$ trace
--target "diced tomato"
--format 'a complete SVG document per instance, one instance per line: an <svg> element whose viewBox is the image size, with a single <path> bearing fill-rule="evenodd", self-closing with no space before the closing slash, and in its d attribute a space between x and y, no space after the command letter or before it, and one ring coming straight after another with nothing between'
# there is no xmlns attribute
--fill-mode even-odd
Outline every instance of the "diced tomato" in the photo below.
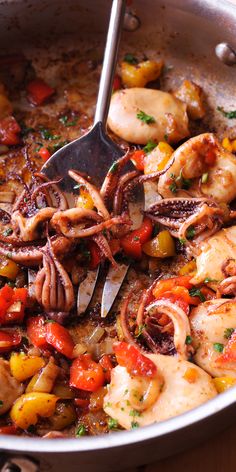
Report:
<svg viewBox="0 0 236 472"><path fill-rule="evenodd" d="M98 246L94 241L90 240L89 242L88 240L88 247L90 254L89 268L92 269L94 269L100 264L101 260L101 255L100 250Z"/></svg>
<svg viewBox="0 0 236 472"><path fill-rule="evenodd" d="M70 386L79 389L87 391L93 392L97 390L104 384L105 378L102 366L94 361L92 359L90 354L84 354L77 357L73 362L70 371Z"/></svg>
<svg viewBox="0 0 236 472"><path fill-rule="evenodd" d="M136 259L141 259L142 255L142 245L151 239L153 227L151 220L149 218L145 217L142 224L138 229L134 230L125 236L120 240L121 246L127 256Z"/></svg>
<svg viewBox="0 0 236 472"><path fill-rule="evenodd" d="M112 363L109 355L103 355L99 361L100 365L102 366L105 378L105 380L109 383L111 379L111 371L113 367L113 365Z"/></svg>
<svg viewBox="0 0 236 472"><path fill-rule="evenodd" d="M38 153L43 160L46 161L51 157L51 154L49 150L45 147L41 147L39 151L38 152Z"/></svg>
<svg viewBox="0 0 236 472"><path fill-rule="evenodd" d="M113 344L114 353L115 353L118 364L126 368L131 375L142 376L151 378L155 377L157 373L157 369L155 364L150 359L145 356L134 346L125 342L117 342Z"/></svg>
<svg viewBox="0 0 236 472"><path fill-rule="evenodd" d="M179 295L168 291L166 293L165 291L159 299L162 300L167 300L177 305L187 314L189 314L189 303L183 298Z"/></svg>
<svg viewBox="0 0 236 472"><path fill-rule="evenodd" d="M21 131L21 129L19 125L13 116L9 116L0 120L0 144L3 144L8 146L20 144L20 138L19 134Z"/></svg>
<svg viewBox="0 0 236 472"><path fill-rule="evenodd" d="M44 80L37 78L29 82L27 86L28 100L36 106L41 105L55 93L55 90L47 84Z"/></svg>
<svg viewBox="0 0 236 472"><path fill-rule="evenodd" d="M58 323L54 322L50 323L50 322L46 324L46 339L47 343L54 347L57 351L69 358L72 358L74 346L74 343L72 338L68 330Z"/></svg>
<svg viewBox="0 0 236 472"><path fill-rule="evenodd" d="M42 349L46 349L48 348L48 344L46 340L46 326L45 321L43 316L37 316L35 317L30 317L27 322L27 333L33 345Z"/></svg>
<svg viewBox="0 0 236 472"><path fill-rule="evenodd" d="M14 289L13 294L11 301L11 303L5 315L5 324L12 323L20 323L23 321L25 313L25 309L28 295L28 292L26 288L16 288L18 289Z"/></svg>
<svg viewBox="0 0 236 472"><path fill-rule="evenodd" d="M89 399L75 398L74 401L75 405L79 407L84 408L89 406L89 401L90 403Z"/></svg>
<svg viewBox="0 0 236 472"><path fill-rule="evenodd" d="M121 89L122 85L121 79L119 75L115 75L113 83L113 91L117 91L117 90Z"/></svg>
<svg viewBox="0 0 236 472"><path fill-rule="evenodd" d="M236 331L234 331L231 336L227 344L224 348L224 350L222 354L218 357L217 356L216 362L220 364L231 363L235 364L236 360Z"/></svg>
<svg viewBox="0 0 236 472"><path fill-rule="evenodd" d="M201 290L200 288L202 294L205 298L207 300L215 299L216 297L216 292L215 292L208 287L204 286L202 288L201 286Z"/></svg>
<svg viewBox="0 0 236 472"><path fill-rule="evenodd" d="M18 428L14 425L8 425L4 426L1 426L0 429L0 435L16 435L18 432Z"/></svg>
<svg viewBox="0 0 236 472"><path fill-rule="evenodd" d="M180 277L175 277L158 281L155 286L153 290L153 294L156 299L161 298L162 294L168 291L172 291L173 288L178 286L183 287L187 289L191 289L194 285L190 283L190 281L192 277L190 276L178 276Z"/></svg>
<svg viewBox="0 0 236 472"><path fill-rule="evenodd" d="M8 331L10 332L0 330L0 353L8 352L12 347L17 346L21 343L21 340L22 338L18 331Z"/></svg>
<svg viewBox="0 0 236 472"><path fill-rule="evenodd" d="M142 150L136 150L132 155L131 159L135 165L138 170L143 171L144 169L144 164L145 152Z"/></svg>
<svg viewBox="0 0 236 472"><path fill-rule="evenodd" d="M213 166L215 164L216 160L216 149L212 149L208 151L205 155L205 163L210 166Z"/></svg>

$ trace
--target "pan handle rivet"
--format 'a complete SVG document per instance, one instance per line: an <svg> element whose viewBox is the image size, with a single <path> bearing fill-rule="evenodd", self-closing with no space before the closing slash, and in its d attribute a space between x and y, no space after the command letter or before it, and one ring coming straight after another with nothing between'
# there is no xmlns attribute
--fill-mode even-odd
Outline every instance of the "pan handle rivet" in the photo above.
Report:
<svg viewBox="0 0 236 472"><path fill-rule="evenodd" d="M132 32L137 30L140 27L141 23L139 18L134 14L130 11L126 11L124 19L124 27L123 25L124 30Z"/></svg>
<svg viewBox="0 0 236 472"><path fill-rule="evenodd" d="M227 65L231 66L236 64L236 54L235 50L227 43L223 42L216 45L215 51L216 55L220 61Z"/></svg>

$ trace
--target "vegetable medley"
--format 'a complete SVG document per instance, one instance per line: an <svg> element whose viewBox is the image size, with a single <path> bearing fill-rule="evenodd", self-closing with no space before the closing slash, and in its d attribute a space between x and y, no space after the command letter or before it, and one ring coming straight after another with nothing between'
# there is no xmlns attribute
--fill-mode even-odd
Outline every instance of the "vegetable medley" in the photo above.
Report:
<svg viewBox="0 0 236 472"><path fill-rule="evenodd" d="M119 64L115 78L108 120L109 134L123 148L123 156L109 169L101 189L90 178L72 169L68 172L74 183L74 202L69 204L58 179L50 182L39 170L54 152L88 130L92 124L93 111L101 67L101 61L76 59L75 55L68 56L52 76L40 74L34 62L17 55L0 57L0 370L0 433L53 438L93 435L148 425L183 413L214 397L236 383L236 326L235 307L236 285L236 214L234 205L236 197L236 140L227 134L217 137L214 133L191 134L190 130L206 116L206 98L200 86L186 78L176 90L160 91L160 77L164 77L166 68L163 60L138 57L128 51ZM129 271L112 309L105 318L101 318L101 293L109 266L118 271L119 264L129 264ZM88 308L81 314L77 307L78 292L90 274L96 271L100 270L94 295ZM144 190L145 206L139 209L139 223L134 221L135 192L141 186ZM217 107L226 120L235 119L235 111Z"/></svg>

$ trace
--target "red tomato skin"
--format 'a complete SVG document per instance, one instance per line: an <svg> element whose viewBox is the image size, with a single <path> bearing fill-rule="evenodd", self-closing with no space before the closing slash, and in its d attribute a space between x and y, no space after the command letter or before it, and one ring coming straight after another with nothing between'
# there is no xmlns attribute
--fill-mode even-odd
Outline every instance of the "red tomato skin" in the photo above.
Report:
<svg viewBox="0 0 236 472"><path fill-rule="evenodd" d="M146 154L145 153L143 150L136 150L132 155L131 159L134 163L134 164L138 170L143 171L144 171L144 159Z"/></svg>
<svg viewBox="0 0 236 472"><path fill-rule="evenodd" d="M1 331L0 329L0 353L8 352L8 351L12 349L12 347L18 346L21 342L22 337L21 336L19 332L15 331L16 332L11 331L7 332L8 331ZM5 347L4 345L5 343Z"/></svg>
<svg viewBox="0 0 236 472"><path fill-rule="evenodd" d="M28 93L27 97L30 102L34 105L37 106L41 105L49 98L55 93L55 90L47 84L44 80L37 78L28 83L27 88L27 93Z"/></svg>
<svg viewBox="0 0 236 472"><path fill-rule="evenodd" d="M97 390L104 384L105 378L102 367L100 364L92 360L90 354L84 354L77 357L73 362L71 366L70 373L70 386L79 389L87 391L93 392Z"/></svg>
<svg viewBox="0 0 236 472"><path fill-rule="evenodd" d="M0 429L0 435L16 435L18 432L18 430L16 426L14 425L7 425L5 426L1 426Z"/></svg>
<svg viewBox="0 0 236 472"><path fill-rule="evenodd" d="M7 145L7 146L16 145L20 143L20 138L19 134L21 131L21 129L19 125L13 116L9 116L0 120L0 144Z"/></svg>
<svg viewBox="0 0 236 472"><path fill-rule="evenodd" d="M106 382L110 383L111 379L111 372L113 368L113 365L109 356L110 355L103 355L99 361L99 364L102 366Z"/></svg>
<svg viewBox="0 0 236 472"><path fill-rule="evenodd" d="M38 153L43 160L46 161L51 157L51 154L49 150L45 147L41 147Z"/></svg>
<svg viewBox="0 0 236 472"><path fill-rule="evenodd" d="M33 345L42 349L46 349L49 347L47 342L46 339L46 326L45 321L43 316L38 316L34 317L30 317L27 322L27 334L29 337Z"/></svg>
<svg viewBox="0 0 236 472"><path fill-rule="evenodd" d="M154 378L157 373L157 369L155 364L150 359L145 356L134 346L125 342L121 341L122 342L117 342L113 344L114 353L115 353L118 364L126 368L131 375L148 377L149 378Z"/></svg>
<svg viewBox="0 0 236 472"><path fill-rule="evenodd" d="M68 330L58 323L54 322L50 322L46 324L46 342L59 352L69 358L72 358L73 354L74 344L73 340Z"/></svg>
<svg viewBox="0 0 236 472"><path fill-rule="evenodd" d="M121 239L120 242L122 248L127 256L136 259L141 259L142 255L142 245L151 239L153 228L152 222L149 218L145 217L143 221L141 226L135 230L132 231Z"/></svg>

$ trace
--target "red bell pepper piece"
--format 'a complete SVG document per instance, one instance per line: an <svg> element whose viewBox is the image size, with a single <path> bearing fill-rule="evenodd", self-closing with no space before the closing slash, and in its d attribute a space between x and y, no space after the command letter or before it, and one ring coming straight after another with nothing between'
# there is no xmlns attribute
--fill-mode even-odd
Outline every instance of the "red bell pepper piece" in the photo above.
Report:
<svg viewBox="0 0 236 472"><path fill-rule="evenodd" d="M109 383L111 380L111 370L113 369L113 365L112 363L109 355L103 355L99 361L99 364L102 366L105 378L105 380Z"/></svg>
<svg viewBox="0 0 236 472"><path fill-rule="evenodd" d="M11 323L13 322L17 323L21 323L23 321L25 313L25 309L28 295L28 292L26 288L16 288L18 289L14 289L12 297L10 307L9 305L8 310L5 315L5 324ZM14 304L18 305L17 306L17 308L14 312ZM18 304L18 303L16 302L20 302L20 310ZM12 309L11 311L11 307L12 305Z"/></svg>
<svg viewBox="0 0 236 472"><path fill-rule="evenodd" d="M37 106L41 105L55 93L55 90L47 84L44 80L37 78L28 83L27 88L27 93L28 93L27 97L30 102Z"/></svg>
<svg viewBox="0 0 236 472"><path fill-rule="evenodd" d="M113 92L118 90L121 89L122 85L121 79L119 75L115 75L113 83Z"/></svg>
<svg viewBox="0 0 236 472"><path fill-rule="evenodd" d="M45 147L41 147L39 151L38 152L38 153L43 160L46 161L51 157L51 154L49 150Z"/></svg>
<svg viewBox="0 0 236 472"><path fill-rule="evenodd" d="M29 336L30 340L33 345L42 349L46 349L48 348L48 344L46 340L46 324L43 316L38 316L34 317L30 317L27 322L27 335Z"/></svg>
<svg viewBox="0 0 236 472"><path fill-rule="evenodd" d="M190 281L192 277L190 276L178 276L180 277L175 277L158 281L155 286L153 290L153 294L156 299L160 298L165 292L170 291L172 292L172 289L177 286L184 287L187 289L191 289L194 285L190 283Z"/></svg>
<svg viewBox="0 0 236 472"><path fill-rule="evenodd" d="M216 149L211 149L213 150L209 150L205 155L205 163L210 166L214 166L214 165L216 161Z"/></svg>
<svg viewBox="0 0 236 472"><path fill-rule="evenodd" d="M4 426L1 426L0 429L0 435L16 435L18 432L18 428L14 425L8 425Z"/></svg>
<svg viewBox="0 0 236 472"><path fill-rule="evenodd" d="M21 129L19 125L13 116L9 116L0 120L0 144L3 144L8 146L15 145L16 145L20 143L20 138L19 134L21 131Z"/></svg>
<svg viewBox="0 0 236 472"><path fill-rule="evenodd" d="M153 227L151 220L149 218L145 217L142 224L138 229L134 230L125 236L120 240L121 246L127 256L136 259L141 259L142 255L142 245L151 239Z"/></svg>
<svg viewBox="0 0 236 472"><path fill-rule="evenodd" d="M54 347L57 351L69 358L72 358L74 346L74 343L72 338L68 330L58 323L54 322L50 322L46 323L46 339L47 343Z"/></svg>
<svg viewBox="0 0 236 472"><path fill-rule="evenodd" d="M118 364L126 368L131 375L148 377L153 379L157 373L157 369L155 364L150 359L145 356L134 346L125 342L117 342L113 344L114 353L115 353Z"/></svg>
<svg viewBox="0 0 236 472"><path fill-rule="evenodd" d="M21 339L22 339L21 335L16 331L12 332L14 331L9 332L0 330L0 353L8 352L8 351L12 349L12 347L17 346L21 343Z"/></svg>
<svg viewBox="0 0 236 472"><path fill-rule="evenodd" d="M144 164L145 152L142 150L136 150L132 155L131 159L138 170L143 171L144 169Z"/></svg>
<svg viewBox="0 0 236 472"><path fill-rule="evenodd" d="M100 264L101 260L101 255L100 250L98 246L94 241L90 240L89 242L88 240L88 247L90 254L89 268L92 269L94 269Z"/></svg>
<svg viewBox="0 0 236 472"><path fill-rule="evenodd" d="M90 354L84 354L77 357L73 362L70 371L70 386L79 389L87 391L93 392L97 390L104 384L105 378L102 366L94 361L92 359Z"/></svg>

